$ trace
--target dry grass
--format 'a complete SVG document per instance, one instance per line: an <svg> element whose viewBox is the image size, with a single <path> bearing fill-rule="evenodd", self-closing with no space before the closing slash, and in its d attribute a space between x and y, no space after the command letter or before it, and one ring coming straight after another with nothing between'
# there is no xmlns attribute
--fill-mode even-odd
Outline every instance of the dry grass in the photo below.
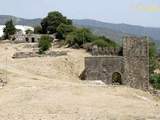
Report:
<svg viewBox="0 0 160 120"><path fill-rule="evenodd" d="M54 57L31 58L25 59L11 59L12 55L17 51L29 51L33 49L24 48L24 44L18 44L16 45L7 43L9 44L0 44L0 70L9 72L8 77L8 84L4 88L0 89L0 120L142 120L146 119L151 120L160 120L160 113L159 115L160 108L160 101L156 98L152 96L148 93L123 86L111 86L99 85L86 81L84 82L80 81L78 77L84 68L84 57L89 55L83 50L76 50L61 48L52 48L55 50L64 51L68 51L68 56ZM7 58L7 70L6 69L6 56Z"/></svg>

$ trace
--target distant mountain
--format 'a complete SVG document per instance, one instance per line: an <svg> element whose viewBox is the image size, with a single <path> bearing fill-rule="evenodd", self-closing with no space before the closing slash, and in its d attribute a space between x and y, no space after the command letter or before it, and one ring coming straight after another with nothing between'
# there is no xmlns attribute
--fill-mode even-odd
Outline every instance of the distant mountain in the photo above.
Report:
<svg viewBox="0 0 160 120"><path fill-rule="evenodd" d="M86 19L82 19L84 20L73 20L75 25L80 26L86 27L91 29L93 32L97 34L106 36L114 40L116 40L116 41L121 39L123 37L121 36L128 35L145 36L149 36L150 37L157 42L160 43L160 28L146 27L133 25L123 24L115 24L102 22L94 20Z"/></svg>
<svg viewBox="0 0 160 120"><path fill-rule="evenodd" d="M94 20L86 19L79 20L73 19L73 24L79 27L85 27L91 29L95 34L99 35L103 35L111 39L116 41L120 41L121 38L125 35L129 35L144 36L148 36L152 38L156 43L160 44L160 28L148 27L139 26L133 25L123 24L119 24L107 23ZM41 18L33 19L28 19L20 18L13 16L4 15L0 15L0 25L4 25L6 21L11 19L13 20L15 24L19 25L32 26L40 25L41 20L42 20Z"/></svg>
<svg viewBox="0 0 160 120"><path fill-rule="evenodd" d="M16 25L20 25L31 26L35 26L40 24L41 20L40 18L34 19L29 19L19 18L14 16L4 15L0 15L0 25L4 25L6 21L10 20L11 18L13 20Z"/></svg>

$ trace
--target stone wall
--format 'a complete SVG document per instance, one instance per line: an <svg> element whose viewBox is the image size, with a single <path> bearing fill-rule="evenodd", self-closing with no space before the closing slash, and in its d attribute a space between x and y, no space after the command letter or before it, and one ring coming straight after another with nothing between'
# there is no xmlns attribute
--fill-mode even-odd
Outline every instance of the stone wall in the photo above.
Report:
<svg viewBox="0 0 160 120"><path fill-rule="evenodd" d="M125 74L124 76L126 77L124 82L128 85L135 88L139 88L142 89L147 90L149 86L149 47L147 39L144 37L139 38L135 37L126 37L123 42L123 51L125 62Z"/></svg>
<svg viewBox="0 0 160 120"><path fill-rule="evenodd" d="M43 57L47 56L52 57L64 56L67 55L67 51L49 51L45 52L45 54L38 54L38 52L17 52L11 57L14 59L26 58L37 57Z"/></svg>
<svg viewBox="0 0 160 120"><path fill-rule="evenodd" d="M121 48L106 48L108 47L104 48L106 47L101 47L93 46L91 50L91 54L94 56L99 56L99 55L103 56L108 55L118 55L116 56L120 55L121 51Z"/></svg>
<svg viewBox="0 0 160 120"><path fill-rule="evenodd" d="M110 47L112 48L106 47L99 47L95 45L94 45L91 43L87 43L83 45L83 48L87 50L86 51L91 53L93 56L97 56L102 55L100 56L113 55L122 56L122 48L118 47L119 48L114 48Z"/></svg>
<svg viewBox="0 0 160 120"><path fill-rule="evenodd" d="M126 58L125 61L125 70L124 77L125 75L124 84L125 84L134 88L138 88L140 89L147 90L149 87L149 66L148 59L142 57L140 58L133 57L135 58Z"/></svg>
<svg viewBox="0 0 160 120"><path fill-rule="evenodd" d="M17 33L11 37L11 38L14 43L33 43L38 42L38 41L41 37L42 36L44 35L42 34L27 34ZM53 39L56 37L53 35L48 35Z"/></svg>
<svg viewBox="0 0 160 120"><path fill-rule="evenodd" d="M119 73L121 76L121 82L123 85L127 85L132 87L144 90L148 90L149 86L149 47L148 42L146 39L146 37L139 38L135 37L125 37L123 41L123 56L99 56L101 55L91 57L87 57L85 60L85 70L82 75L84 79L89 80L101 80L107 84L113 84L113 74L115 73Z"/></svg>
<svg viewBox="0 0 160 120"><path fill-rule="evenodd" d="M85 71L84 76L86 76L86 80L101 80L107 84L112 84L112 77L113 73L117 72L121 74L122 79L123 79L124 67L124 61L123 57L119 56L107 56L103 57L89 57L85 58L85 69L86 67Z"/></svg>

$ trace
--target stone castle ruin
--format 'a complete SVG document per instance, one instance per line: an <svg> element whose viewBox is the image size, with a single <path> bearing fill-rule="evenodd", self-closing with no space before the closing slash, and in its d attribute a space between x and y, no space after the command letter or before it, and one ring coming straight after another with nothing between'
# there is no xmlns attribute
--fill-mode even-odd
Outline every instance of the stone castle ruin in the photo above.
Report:
<svg viewBox="0 0 160 120"><path fill-rule="evenodd" d="M82 75L84 80L100 80L107 84L119 84L126 85L131 87L140 89L144 90L148 90L149 84L149 47L147 38L145 37L137 38L139 37L124 37L122 54L121 56L111 55L99 55L85 58L85 69Z"/></svg>

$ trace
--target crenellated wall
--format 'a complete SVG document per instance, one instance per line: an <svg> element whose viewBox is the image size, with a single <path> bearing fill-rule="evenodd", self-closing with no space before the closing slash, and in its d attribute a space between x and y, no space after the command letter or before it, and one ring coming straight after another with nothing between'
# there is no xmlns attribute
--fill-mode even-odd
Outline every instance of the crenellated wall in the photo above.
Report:
<svg viewBox="0 0 160 120"><path fill-rule="evenodd" d="M113 74L116 73L120 74L121 76L121 84L131 86L131 87L140 89L144 90L148 90L149 84L149 48L148 41L145 36L141 38L135 37L125 37L123 41L123 56L94 56L85 58L85 71L82 73L85 75L83 75L86 80L101 80L107 84L113 84Z"/></svg>

